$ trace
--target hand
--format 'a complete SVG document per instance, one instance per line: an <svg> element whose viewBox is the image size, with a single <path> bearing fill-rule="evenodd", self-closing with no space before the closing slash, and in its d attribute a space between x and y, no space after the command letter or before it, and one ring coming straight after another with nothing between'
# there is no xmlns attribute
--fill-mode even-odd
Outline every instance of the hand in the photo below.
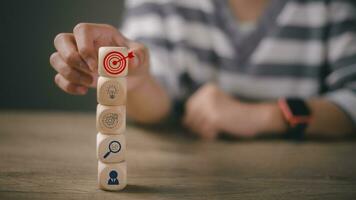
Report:
<svg viewBox="0 0 356 200"><path fill-rule="evenodd" d="M283 130L285 126L283 119L277 106L272 103L259 103L261 104L245 103L241 102L226 94L216 86L211 84L205 85L189 98L186 104L185 113L183 120L184 125L203 138L212 140L217 137L220 132L224 132L240 138L251 138L263 133L271 133L277 130Z"/></svg>
<svg viewBox="0 0 356 200"><path fill-rule="evenodd" d="M54 40L54 44L57 51L52 54L50 58L50 62L53 68L58 72L55 78L56 84L63 90L71 94L82 95L86 93L89 87L96 87L98 75L98 71L97 67L98 59L97 55L99 47L104 46L121 46L128 47L129 51L133 51L135 57L129 60L129 64L128 91L129 91L141 84L145 79L149 73L148 51L143 44L137 43L126 38L115 28L109 25L99 24L79 23L81 24L76 25L72 33L61 33L56 36Z"/></svg>
<svg viewBox="0 0 356 200"><path fill-rule="evenodd" d="M206 84L200 88L197 92L190 97L186 103L185 108L185 114L183 118L183 123L186 127L190 129L195 133L205 139L211 140L217 137L219 132L222 131L222 120L223 114L225 107L231 104L235 100L223 92L219 88L212 84Z"/></svg>

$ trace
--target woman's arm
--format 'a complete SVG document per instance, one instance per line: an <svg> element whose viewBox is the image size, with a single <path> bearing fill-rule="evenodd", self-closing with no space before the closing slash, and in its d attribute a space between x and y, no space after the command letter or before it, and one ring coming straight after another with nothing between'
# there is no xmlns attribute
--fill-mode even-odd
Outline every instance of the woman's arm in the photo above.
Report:
<svg viewBox="0 0 356 200"><path fill-rule="evenodd" d="M333 103L324 99L318 98L320 99L312 99L307 101L307 103L312 112L312 120L305 132L307 136L315 136L336 137L340 137L345 136L354 132L355 128L353 123L343 110ZM287 123L283 116L281 111L277 104L278 103L262 103L259 108L263 109L262 113L270 113L264 121L264 128L260 133L283 133L287 131ZM255 112L259 112L257 107Z"/></svg>
<svg viewBox="0 0 356 200"><path fill-rule="evenodd" d="M167 116L170 112L171 105L171 101L168 95L165 91L157 82L152 76L149 75L142 79L141 84L129 92L128 93L127 102L128 115L133 119L139 122L144 123L154 123L158 122L163 118Z"/></svg>
<svg viewBox="0 0 356 200"><path fill-rule="evenodd" d="M220 132L225 132L237 137L250 138L261 135L270 134L282 134L286 132L288 128L288 124L284 118L282 113L276 102L254 103L246 103L239 101L232 97L226 94L216 86L211 84L207 84L197 91L188 101L186 105L186 109L183 123L194 132L206 139L214 139ZM324 99L310 99L308 103L312 111L313 119L306 131L306 136L312 136L341 137L356 131L354 125L347 115L337 106Z"/></svg>

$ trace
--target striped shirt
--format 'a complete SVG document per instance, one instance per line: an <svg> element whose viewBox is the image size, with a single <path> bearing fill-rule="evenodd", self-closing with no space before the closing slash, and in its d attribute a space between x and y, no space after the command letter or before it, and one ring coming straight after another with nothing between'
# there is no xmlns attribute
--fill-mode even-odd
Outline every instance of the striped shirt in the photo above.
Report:
<svg viewBox="0 0 356 200"><path fill-rule="evenodd" d="M356 123L356 4L351 0L270 0L269 4L257 23L255 29L248 34L243 36L239 30L239 23L230 11L227 1L221 0L128 0L126 4L126 13L121 31L129 38L145 43L150 51L151 72L167 91L174 100L183 100L190 96L198 87L208 82L213 82L226 92L241 99L257 101L270 100L275 100L281 97L295 97L306 98L320 97L332 102L341 108Z"/></svg>

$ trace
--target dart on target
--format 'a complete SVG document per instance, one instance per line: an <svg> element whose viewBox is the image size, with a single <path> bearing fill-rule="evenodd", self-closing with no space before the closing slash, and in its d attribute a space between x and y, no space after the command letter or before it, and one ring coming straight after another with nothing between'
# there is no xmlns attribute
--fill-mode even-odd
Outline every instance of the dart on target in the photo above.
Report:
<svg viewBox="0 0 356 200"><path fill-rule="evenodd" d="M111 76L115 77L123 75L123 76L127 74L128 59L133 58L134 56L133 52L131 52L127 53L127 49L123 47L113 47L111 48L99 49L99 63L99 68L101 63L101 69L99 69L99 73L101 75Z"/></svg>

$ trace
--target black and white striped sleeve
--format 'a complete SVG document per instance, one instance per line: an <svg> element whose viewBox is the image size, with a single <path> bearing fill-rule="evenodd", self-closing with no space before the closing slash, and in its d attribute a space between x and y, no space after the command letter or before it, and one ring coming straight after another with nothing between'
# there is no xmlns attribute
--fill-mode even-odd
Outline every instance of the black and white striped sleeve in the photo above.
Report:
<svg viewBox="0 0 356 200"><path fill-rule="evenodd" d="M171 5L171 0L131 0L126 2L126 8L123 25L121 30L125 36L133 40L141 42L148 47L150 55L150 69L151 73L155 78L166 90L171 97L176 97L179 91L178 77L176 71L178 67L176 62L175 62L169 46L165 45L164 41L166 40L167 26L163 17Z"/></svg>
<svg viewBox="0 0 356 200"><path fill-rule="evenodd" d="M345 1L335 1L329 5L330 12L329 13L329 21L330 23L328 35L328 43L327 54L329 66L331 71L326 78L326 83L330 90L325 96L329 100L339 106L353 121L356 125L356 6L350 1L343 0Z"/></svg>

